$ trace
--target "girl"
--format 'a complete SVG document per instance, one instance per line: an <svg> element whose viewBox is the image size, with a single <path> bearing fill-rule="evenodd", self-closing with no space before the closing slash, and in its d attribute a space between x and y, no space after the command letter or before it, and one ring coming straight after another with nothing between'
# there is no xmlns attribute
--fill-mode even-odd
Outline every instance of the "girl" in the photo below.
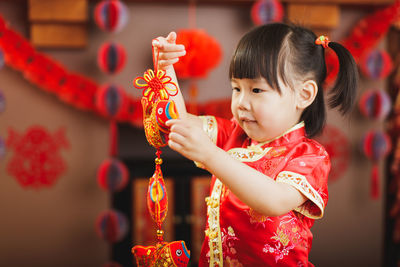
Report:
<svg viewBox="0 0 400 267"><path fill-rule="evenodd" d="M357 70L353 58L344 47L323 37L317 39L314 33L302 27L283 24L271 24L258 27L248 33L241 39L231 60L229 75L233 89L231 107L233 119L229 121L211 116L197 117L186 112L182 96L174 97L181 119L167 121L170 130L168 146L174 150L194 161L213 174L210 197L206 199L208 207L206 236L202 249L199 266L312 266L308 259L312 243L311 227L316 219L322 218L328 198L327 181L330 165L329 157L324 148L311 138L322 130L326 117L322 84L326 76L324 53L325 48L333 49L338 56L340 68L336 83L331 90L330 107L339 107L341 113L347 113L353 105L357 84ZM184 46L175 44L176 34L171 32L166 38L159 37L153 44L159 49L159 67L166 70L169 75L174 77L173 66L185 53Z"/></svg>

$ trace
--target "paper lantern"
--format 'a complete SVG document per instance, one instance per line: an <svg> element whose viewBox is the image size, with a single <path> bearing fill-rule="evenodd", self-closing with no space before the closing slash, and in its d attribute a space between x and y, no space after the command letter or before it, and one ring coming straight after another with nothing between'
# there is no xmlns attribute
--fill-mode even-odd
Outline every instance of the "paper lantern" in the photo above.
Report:
<svg viewBox="0 0 400 267"><path fill-rule="evenodd" d="M105 0L98 3L95 8L94 12L94 16L95 22L99 28L105 31L113 32L117 32L121 30L126 24L128 20L128 10L125 4L118 0Z"/></svg>
<svg viewBox="0 0 400 267"><path fill-rule="evenodd" d="M2 91L0 91L0 113L4 112L6 107L6 100L4 94L3 95Z"/></svg>
<svg viewBox="0 0 400 267"><path fill-rule="evenodd" d="M372 50L362 57L361 62L361 69L364 75L365 75L369 78L374 79L383 79L387 77L390 73L392 71L393 65L391 58L387 52L383 50Z"/></svg>
<svg viewBox="0 0 400 267"><path fill-rule="evenodd" d="M255 25L260 25L274 22L278 22L282 21L284 13L282 5L278 0L257 0L253 5L251 9L251 16L252 20Z"/></svg>
<svg viewBox="0 0 400 267"><path fill-rule="evenodd" d="M220 62L222 55L222 51L219 43L212 37L203 30L197 29L190 29L186 30L180 30L177 34L177 38L176 43L185 45L186 51L186 55L180 58L178 62L174 64L175 70L178 77L183 79L188 78L205 78L211 70Z"/></svg>
<svg viewBox="0 0 400 267"><path fill-rule="evenodd" d="M98 217L96 223L96 231L99 236L103 239L111 243L115 243L121 241L126 235L128 231L128 221L125 215L118 211L113 210L109 210L101 213Z"/></svg>
<svg viewBox="0 0 400 267"><path fill-rule="evenodd" d="M362 95L359 102L359 108L361 112L365 117L375 119L383 119L387 116L391 109L391 100L389 96L385 91L381 90L366 90Z"/></svg>
<svg viewBox="0 0 400 267"><path fill-rule="evenodd" d="M6 146L4 141L3 138L0 137L0 159L1 159L5 156L6 152Z"/></svg>
<svg viewBox="0 0 400 267"><path fill-rule="evenodd" d="M125 65L126 59L126 53L125 48L121 45L116 43L108 42L102 45L99 49L98 54L98 65L100 69L104 72L108 74L113 74L117 73L122 70Z"/></svg>
<svg viewBox="0 0 400 267"><path fill-rule="evenodd" d="M351 163L350 148L349 140L348 139L344 132L341 131L341 129L329 124L326 124L321 135L319 135L315 138L319 143L323 145L328 154L330 158L331 164L331 169L328 178L329 183L333 182L337 180L343 176L347 170L350 163Z"/></svg>
<svg viewBox="0 0 400 267"><path fill-rule="evenodd" d="M103 161L100 166L97 173L97 179L98 183L102 189L112 192L116 192L120 191L125 188L125 187L128 182L129 175L126 166L120 161L116 159L108 159Z"/></svg>
<svg viewBox="0 0 400 267"><path fill-rule="evenodd" d="M4 65L5 61L4 60L4 54L2 50L0 48L0 70Z"/></svg>
<svg viewBox="0 0 400 267"><path fill-rule="evenodd" d="M128 102L126 94L122 88L114 85L106 84L98 89L96 96L96 106L100 113L105 116L113 118L121 115L122 113L127 112L128 106Z"/></svg>
<svg viewBox="0 0 400 267"><path fill-rule="evenodd" d="M371 197L375 199L379 197L379 178L378 161L384 158L390 152L391 148L391 141L388 135L383 132L379 131L368 131L364 136L362 140L362 149L365 155L372 161L373 165L371 177Z"/></svg>

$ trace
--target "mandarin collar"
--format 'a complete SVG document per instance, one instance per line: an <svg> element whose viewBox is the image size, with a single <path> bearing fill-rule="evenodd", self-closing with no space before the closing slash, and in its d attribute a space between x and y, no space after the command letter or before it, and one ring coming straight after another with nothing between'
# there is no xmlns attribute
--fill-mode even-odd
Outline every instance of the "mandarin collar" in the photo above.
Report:
<svg viewBox="0 0 400 267"><path fill-rule="evenodd" d="M260 143L256 142L258 141L251 140L250 144L247 148L261 148L263 149L267 147L272 147L283 146L296 141L301 138L305 137L305 126L304 121L300 121L302 122L298 123L282 134L270 140Z"/></svg>

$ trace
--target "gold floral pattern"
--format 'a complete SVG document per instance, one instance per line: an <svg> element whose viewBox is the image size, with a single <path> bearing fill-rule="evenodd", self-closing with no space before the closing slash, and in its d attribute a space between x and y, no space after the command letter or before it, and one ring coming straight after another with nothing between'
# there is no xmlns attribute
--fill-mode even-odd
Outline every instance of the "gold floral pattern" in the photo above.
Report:
<svg viewBox="0 0 400 267"><path fill-rule="evenodd" d="M268 152L271 148L272 147L268 147L264 149L263 149L257 146L250 146L247 148L234 148L228 151L228 154L232 156L234 158L242 162L253 162L258 160L264 157Z"/></svg>
<svg viewBox="0 0 400 267"><path fill-rule="evenodd" d="M222 241L220 225L220 201L221 191L223 186L219 179L216 179L211 195L212 196L206 198L207 207L208 223L208 228L205 233L209 239L210 257L210 266L214 267L215 266L222 267L223 265Z"/></svg>
<svg viewBox="0 0 400 267"><path fill-rule="evenodd" d="M323 217L324 209L324 204L323 200L321 196L310 184L307 180L305 176L293 172L287 171L283 171L278 174L276 181L281 182L289 184L293 186L302 193L320 209L316 211L310 207L307 200L302 206L296 208L295 210L303 215L313 219L318 219Z"/></svg>
<svg viewBox="0 0 400 267"><path fill-rule="evenodd" d="M199 116L199 117L202 121L203 125L203 129L207 134L214 144L216 144L217 141L218 127L216 119L214 116Z"/></svg>

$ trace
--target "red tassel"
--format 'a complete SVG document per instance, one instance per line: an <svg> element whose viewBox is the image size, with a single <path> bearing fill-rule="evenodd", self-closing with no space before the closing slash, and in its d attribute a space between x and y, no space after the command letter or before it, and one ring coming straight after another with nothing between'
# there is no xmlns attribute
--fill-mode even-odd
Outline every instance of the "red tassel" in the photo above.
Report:
<svg viewBox="0 0 400 267"><path fill-rule="evenodd" d="M380 193L379 186L379 173L378 164L374 162L372 170L371 185L371 189L370 194L371 192L371 198L374 199L378 199L379 197L379 191Z"/></svg>
<svg viewBox="0 0 400 267"><path fill-rule="evenodd" d="M118 140L117 142L118 136L118 130L116 121L113 118L110 122L110 152L109 152L112 157L117 155L118 151L117 152L117 148Z"/></svg>

